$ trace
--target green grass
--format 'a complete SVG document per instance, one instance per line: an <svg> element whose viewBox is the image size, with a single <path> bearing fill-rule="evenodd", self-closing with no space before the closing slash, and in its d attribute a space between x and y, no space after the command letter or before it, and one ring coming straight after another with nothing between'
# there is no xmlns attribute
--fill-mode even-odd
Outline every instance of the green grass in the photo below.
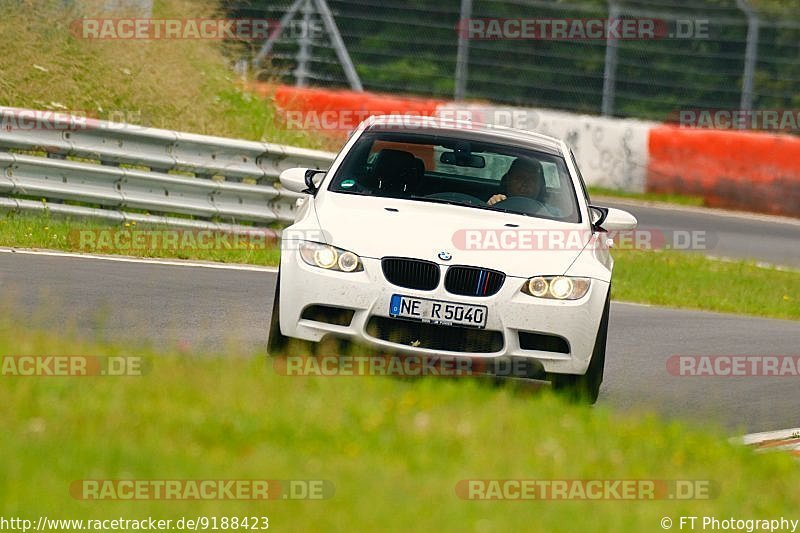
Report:
<svg viewBox="0 0 800 533"><path fill-rule="evenodd" d="M151 230L174 233L173 229L149 225L139 225L133 222L122 225L89 219L78 221L42 214L33 215L29 214L7 213L0 215L0 246L35 248L91 253L138 256L151 258L188 259L260 265L278 265L280 253L274 246L266 246L266 241L259 242L256 238L250 241L242 240L236 245L233 240L229 240L230 247L214 245L212 249L205 249L201 246L187 246L151 247L147 246L135 249L104 247L81 246L80 232L101 230L124 231ZM130 241L126 237L123 243Z"/></svg>
<svg viewBox="0 0 800 533"><path fill-rule="evenodd" d="M75 19L102 17L106 6L102 0L88 0L80 2L49 2L45 0L5 3L0 23L0 71L0 105L25 108L71 112L81 115L161 128L316 148L333 148L331 139L281 127L273 106L261 98L243 91L229 66L233 58L228 56L220 42L212 40L145 40L81 39L71 33L70 24ZM213 1L163 0L154 3L153 18L214 18L220 16Z"/></svg>
<svg viewBox="0 0 800 533"><path fill-rule="evenodd" d="M800 320L800 273L759 267L750 262L712 260L701 255L670 251L643 251L621 250L614 253L615 265L613 295L615 299L659 305L753 315Z"/></svg>
<svg viewBox="0 0 800 533"><path fill-rule="evenodd" d="M614 299L658 305L800 320L800 273L760 267L747 261L725 262L707 258L702 255L670 251L638 251L619 249L613 252L616 263L614 277ZM261 265L278 265L279 250L257 246L253 249L146 249L142 250L81 248L73 233L79 229L137 229L136 225L125 227L94 221L71 221L46 215L0 214L0 246L51 249L91 253L107 253L148 257L190 259Z"/></svg>
<svg viewBox="0 0 800 533"><path fill-rule="evenodd" d="M705 202L704 198L697 196L677 194L653 193L649 192L641 193L627 191L616 189L612 189L593 186L589 186L588 189L591 196L618 198L646 201L670 203L688 206L704 206Z"/></svg>
<svg viewBox="0 0 800 533"><path fill-rule="evenodd" d="M403 380L377 377L288 377L277 374L264 356L242 357L236 353L187 358L176 352L153 353L132 347L73 342L23 330L5 321L0 330L0 355L74 354L146 356L149 370L143 377L1 377L0 398L5 413L0 420L0 452L6 459L0 473L0 516L67 518L161 518L268 515L272 529L294 531L440 530L445 531L659 531L661 517L700 516L767 518L791 515L800 505L800 470L795 460L781 454L760 454L729 444L727 433L712 427L701 429L643 414L616 414L604 407L593 408L567 403L544 388L536 391L494 386L468 378ZM323 501L80 501L70 497L70 483L84 479L325 479L335 484L335 496ZM716 489L714 499L678 501L464 501L455 494L458 480L473 479L624 479L709 480Z"/></svg>

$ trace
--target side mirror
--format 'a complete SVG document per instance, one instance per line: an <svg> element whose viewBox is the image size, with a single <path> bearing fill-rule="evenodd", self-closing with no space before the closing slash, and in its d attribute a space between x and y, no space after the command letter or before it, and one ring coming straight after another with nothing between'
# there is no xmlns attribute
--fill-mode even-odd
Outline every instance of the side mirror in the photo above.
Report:
<svg viewBox="0 0 800 533"><path fill-rule="evenodd" d="M592 226L595 230L616 231L627 231L635 229L638 225L638 221L632 214L620 209L595 206L589 206L589 210Z"/></svg>
<svg viewBox="0 0 800 533"><path fill-rule="evenodd" d="M315 194L317 190L317 184L315 184L313 179L316 174L327 172L323 170L305 168L290 168L280 173L279 180L282 186L288 190L294 192L310 194Z"/></svg>

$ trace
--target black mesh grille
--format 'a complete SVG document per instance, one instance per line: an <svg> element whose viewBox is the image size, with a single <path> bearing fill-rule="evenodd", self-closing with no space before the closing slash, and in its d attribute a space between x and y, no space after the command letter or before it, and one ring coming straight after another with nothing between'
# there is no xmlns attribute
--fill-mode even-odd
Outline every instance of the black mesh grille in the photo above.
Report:
<svg viewBox="0 0 800 533"><path fill-rule="evenodd" d="M385 317L372 316L367 325L367 332L370 336L398 344L445 351L468 353L493 353L503 350L504 342L502 333L497 331L432 324Z"/></svg>
<svg viewBox="0 0 800 533"><path fill-rule="evenodd" d="M558 353L569 354L570 350L569 344L566 339L559 336L520 331L519 338L520 348L527 350L538 350Z"/></svg>
<svg viewBox="0 0 800 533"><path fill-rule="evenodd" d="M495 294L499 291L503 284L505 279L505 274L498 271L466 266L453 266L448 269L445 278L445 287L447 291L454 294L470 296L490 296Z"/></svg>
<svg viewBox="0 0 800 533"><path fill-rule="evenodd" d="M413 259L390 257L381 259L382 268L384 275L389 282L395 285L402 287L420 290L432 290L436 288L439 282L440 273L439 266L435 263L427 261Z"/></svg>
<svg viewBox="0 0 800 533"><path fill-rule="evenodd" d="M303 309L301 315L301 319L305 319L342 326L350 326L355 310L323 305L312 305Z"/></svg>

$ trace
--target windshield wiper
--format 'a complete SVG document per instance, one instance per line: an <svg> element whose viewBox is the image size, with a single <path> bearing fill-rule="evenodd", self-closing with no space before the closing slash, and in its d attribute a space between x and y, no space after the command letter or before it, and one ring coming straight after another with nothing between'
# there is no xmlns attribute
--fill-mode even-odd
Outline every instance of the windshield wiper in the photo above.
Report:
<svg viewBox="0 0 800 533"><path fill-rule="evenodd" d="M473 203L461 202L453 200L449 200L437 198L433 198L416 196L412 196L408 199L426 202L445 204L451 205L473 207L484 207Z"/></svg>
<svg viewBox="0 0 800 533"><path fill-rule="evenodd" d="M415 196L411 196L406 199L426 202L452 205L469 207L515 215L527 216L526 217L559 221L559 219L554 217L511 210L488 205L454 201L436 198L423 197Z"/></svg>
<svg viewBox="0 0 800 533"><path fill-rule="evenodd" d="M514 214L525 214L509 210L483 204L463 202L434 198L413 196L408 199L428 202L445 204L468 207L499 212Z"/></svg>

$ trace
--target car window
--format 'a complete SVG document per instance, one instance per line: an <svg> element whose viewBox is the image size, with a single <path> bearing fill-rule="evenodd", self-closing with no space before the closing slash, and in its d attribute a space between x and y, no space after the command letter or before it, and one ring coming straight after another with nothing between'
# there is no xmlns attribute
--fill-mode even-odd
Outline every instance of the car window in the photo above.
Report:
<svg viewBox="0 0 800 533"><path fill-rule="evenodd" d="M521 147L417 133L366 132L356 141L327 188L332 192L396 198L414 201L455 204L473 208L488 209L570 222L580 222L575 190L563 157Z"/></svg>

